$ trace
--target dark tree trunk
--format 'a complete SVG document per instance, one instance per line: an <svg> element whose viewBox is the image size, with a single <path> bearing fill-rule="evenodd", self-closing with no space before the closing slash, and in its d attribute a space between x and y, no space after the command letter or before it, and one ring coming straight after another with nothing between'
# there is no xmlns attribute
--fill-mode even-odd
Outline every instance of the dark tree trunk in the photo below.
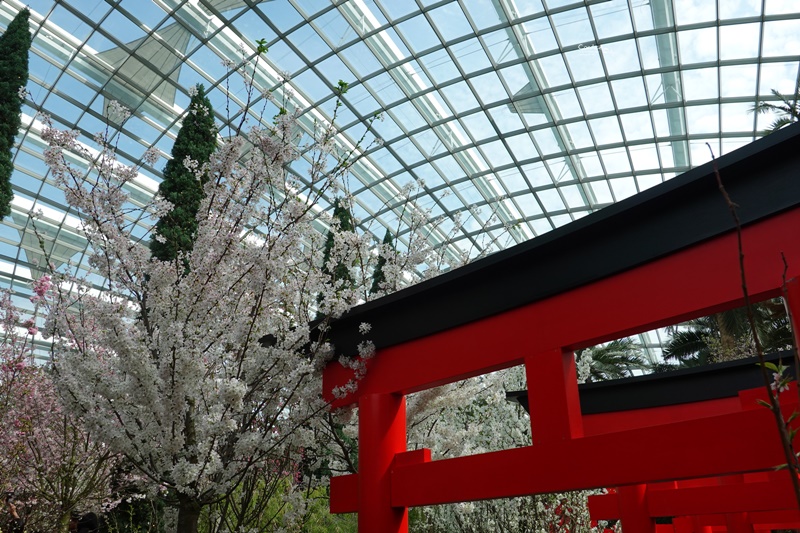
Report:
<svg viewBox="0 0 800 533"><path fill-rule="evenodd" d="M201 508L200 503L188 496L183 495L179 495L178 515L177 524L177 533L198 533L198 524Z"/></svg>

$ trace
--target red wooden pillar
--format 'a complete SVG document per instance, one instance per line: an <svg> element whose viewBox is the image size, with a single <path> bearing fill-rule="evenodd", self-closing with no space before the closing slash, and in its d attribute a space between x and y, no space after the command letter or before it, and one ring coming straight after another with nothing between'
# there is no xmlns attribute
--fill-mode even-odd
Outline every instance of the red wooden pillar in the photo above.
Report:
<svg viewBox="0 0 800 533"><path fill-rule="evenodd" d="M727 533L754 533L753 525L750 522L748 512L736 512L734 513L727 513L725 516L727 529ZM722 476L717 479L721 485L743 485L745 482L744 475L740 474L733 474L735 475Z"/></svg>
<svg viewBox="0 0 800 533"><path fill-rule="evenodd" d="M406 426L405 399L402 395L377 393L360 396L359 403L359 483L358 530L363 533L408 533L408 515L407 508L391 507L391 467L396 454L405 452L407 447Z"/></svg>
<svg viewBox="0 0 800 533"><path fill-rule="evenodd" d="M573 439L583 437L583 429L578 391L575 360L573 352L560 349L556 349L545 352L537 353L525 358L529 408L533 445Z"/></svg>
<svg viewBox="0 0 800 533"><path fill-rule="evenodd" d="M703 524L700 516L693 516L692 521L694 525L694 533L713 533L713 529L711 525Z"/></svg>
<svg viewBox="0 0 800 533"><path fill-rule="evenodd" d="M634 485L618 487L618 494L619 514L623 530L627 533L655 533L656 527L654 519L649 514L647 507L647 484L638 484Z"/></svg>

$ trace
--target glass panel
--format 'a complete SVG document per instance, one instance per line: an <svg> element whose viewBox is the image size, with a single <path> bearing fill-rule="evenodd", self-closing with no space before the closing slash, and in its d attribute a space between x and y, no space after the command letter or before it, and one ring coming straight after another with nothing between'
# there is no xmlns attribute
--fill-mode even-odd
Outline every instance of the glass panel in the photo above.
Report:
<svg viewBox="0 0 800 533"><path fill-rule="evenodd" d="M522 161L535 158L539 156L539 154L535 147L529 134L524 133L518 135L507 137L504 139L515 156L518 161Z"/></svg>
<svg viewBox="0 0 800 533"><path fill-rule="evenodd" d="M490 72L477 77L473 77L468 80L473 86L477 95L484 104L489 104L509 98L498 76L494 72Z"/></svg>
<svg viewBox="0 0 800 533"><path fill-rule="evenodd" d="M483 42L488 49L493 61L498 64L511 60L516 59L519 54L516 52L515 47L511 45L510 33L508 29L504 29L490 33L482 37Z"/></svg>
<svg viewBox="0 0 800 533"><path fill-rule="evenodd" d="M578 89L580 97L587 114L601 113L614 110L614 106L610 91L607 83L600 84L583 87Z"/></svg>
<svg viewBox="0 0 800 533"><path fill-rule="evenodd" d="M463 72L467 74L491 67L491 62L477 39L472 39L455 45L450 48L451 52L455 57Z"/></svg>
<svg viewBox="0 0 800 533"><path fill-rule="evenodd" d="M613 202L613 197L611 193L611 189L606 181L595 181L590 183L590 187L594 196L598 204L604 204Z"/></svg>
<svg viewBox="0 0 800 533"><path fill-rule="evenodd" d="M528 66L514 65L500 70L500 74L508 87L511 94L524 93L528 94L537 92L538 84L534 79Z"/></svg>
<svg viewBox="0 0 800 533"><path fill-rule="evenodd" d="M314 61L331 51L329 46L325 43L316 31L309 25L304 25L288 35L286 37L302 55L306 60Z"/></svg>
<svg viewBox="0 0 800 533"><path fill-rule="evenodd" d="M638 193L634 179L631 177L623 177L625 178L610 179L609 183L618 202L619 201Z"/></svg>
<svg viewBox="0 0 800 533"><path fill-rule="evenodd" d="M473 138L477 141L491 137L497 134L491 124L483 113L474 113L474 114L461 118L462 123Z"/></svg>
<svg viewBox="0 0 800 533"><path fill-rule="evenodd" d="M583 115L582 111L575 92L572 88L567 90L558 92L553 94L554 97L558 106L558 109L562 118L571 118L581 116Z"/></svg>
<svg viewBox="0 0 800 533"><path fill-rule="evenodd" d="M796 89L796 80L798 69L797 62L793 63L770 63L761 65L759 95L771 95L771 90L774 89L784 94L793 94Z"/></svg>
<svg viewBox="0 0 800 533"><path fill-rule="evenodd" d="M512 111L508 106L498 106L489 110L489 112L496 125L502 134L506 134L522 130L524 126L517 113Z"/></svg>
<svg viewBox="0 0 800 533"><path fill-rule="evenodd" d="M380 70L382 66L369 49L362 41L357 41L340 52L341 56L354 68L356 73L360 76L364 76ZM370 38L375 40L375 37Z"/></svg>
<svg viewBox="0 0 800 533"><path fill-rule="evenodd" d="M389 74L385 73L363 82L370 90L374 96L386 106L405 97L399 86Z"/></svg>
<svg viewBox="0 0 800 533"><path fill-rule="evenodd" d="M582 169L586 176L591 177L601 176L604 177L605 172L601 164L600 158L598 152L591 152L579 154L573 157ZM605 181L595 182L605 184Z"/></svg>
<svg viewBox="0 0 800 533"><path fill-rule="evenodd" d="M502 142L498 140L481 145L481 149L484 155L492 167L498 167L514 163L510 155L509 155Z"/></svg>
<svg viewBox="0 0 800 533"><path fill-rule="evenodd" d="M678 39L681 63L686 65L705 62L716 61L718 56L717 51L717 35L716 28L705 28L701 29L678 32Z"/></svg>
<svg viewBox="0 0 800 533"><path fill-rule="evenodd" d="M631 170L627 152L624 148L615 148L617 149L601 150L600 154L607 173L611 174L628 172Z"/></svg>
<svg viewBox="0 0 800 533"><path fill-rule="evenodd" d="M719 9L720 10L719 14L721 19L733 19L760 15L762 2L761 0L738 0L735 2L720 2Z"/></svg>
<svg viewBox="0 0 800 533"><path fill-rule="evenodd" d="M619 80L615 80L611 82L617 107L620 109L643 106L647 105L647 99L642 79L637 77Z"/></svg>
<svg viewBox="0 0 800 533"><path fill-rule="evenodd" d="M442 83L457 78L461 76L458 70L446 50L441 49L426 55L419 60L426 69L434 81L438 83Z"/></svg>
<svg viewBox="0 0 800 533"><path fill-rule="evenodd" d="M705 105L703 106L687 106L686 109L688 132L691 135L706 133L715 133L719 132L719 105Z"/></svg>
<svg viewBox="0 0 800 533"><path fill-rule="evenodd" d="M659 56L657 43L655 37L651 36L649 37L645 37L637 39L642 59L642 64L645 69L655 69L661 67L661 59Z"/></svg>
<svg viewBox="0 0 800 533"><path fill-rule="evenodd" d="M720 67L720 85L721 97L751 96L756 93L756 85L757 65L738 65L734 66Z"/></svg>
<svg viewBox="0 0 800 533"><path fill-rule="evenodd" d="M595 42L595 37L588 19L588 14L585 6L580 8L552 15L553 23L555 27L562 47L580 44L589 44Z"/></svg>
<svg viewBox="0 0 800 533"><path fill-rule="evenodd" d="M599 145L610 144L622 142L623 139L618 120L616 117L606 117L594 119L589 121L592 131L596 140Z"/></svg>
<svg viewBox="0 0 800 533"><path fill-rule="evenodd" d="M517 3L517 11L516 16L520 17L524 17L530 15L543 12L544 8L541 0L525 0L527 1Z"/></svg>
<svg viewBox="0 0 800 533"><path fill-rule="evenodd" d="M800 33L800 20L782 20L778 21L770 21L764 23L764 32L763 57L782 56L793 56L800 55L800 41L797 37Z"/></svg>
<svg viewBox="0 0 800 533"><path fill-rule="evenodd" d="M505 20L505 16L501 17L498 13L494 3L490 0L464 0L464 4L469 15L478 28L481 29L498 24Z"/></svg>
<svg viewBox="0 0 800 533"><path fill-rule="evenodd" d="M533 135L540 152L545 156L551 154L563 151L563 149L558 143L555 130L552 128L547 128L543 130L537 130L533 132Z"/></svg>
<svg viewBox="0 0 800 533"><path fill-rule="evenodd" d="M648 175L641 175L636 177L640 192L641 191L645 190L661 183L662 181L660 174L650 174Z"/></svg>
<svg viewBox="0 0 800 533"><path fill-rule="evenodd" d="M551 87L569 84L571 81L567 70L561 55L552 55L540 59L538 62L543 72L545 78L543 82L544 87Z"/></svg>
<svg viewBox="0 0 800 533"><path fill-rule="evenodd" d="M392 19L400 18L413 12L417 9L416 5L403 2L398 2L395 0L376 0L377 3L383 11L387 13Z"/></svg>
<svg viewBox="0 0 800 533"><path fill-rule="evenodd" d="M580 188L574 185L566 186L559 189L568 207L572 209L581 208L587 205L583 194Z"/></svg>
<svg viewBox="0 0 800 533"><path fill-rule="evenodd" d="M542 204L547 212L551 212L565 209L565 205L561 197L556 190L551 189L549 190L545 190L537 191L536 194Z"/></svg>
<svg viewBox="0 0 800 533"><path fill-rule="evenodd" d="M633 140L648 139L652 138L654 134L649 112L639 112L635 113L622 114L620 117L625 134L625 138L629 141Z"/></svg>
<svg viewBox="0 0 800 533"><path fill-rule="evenodd" d="M673 4L676 20L679 25L683 25L716 20L716 2L711 2L695 0L674 0Z"/></svg>
<svg viewBox="0 0 800 533"><path fill-rule="evenodd" d="M764 13L769 15L778 14L782 14L797 13L797 4L792 0L766 0L766 5Z"/></svg>
<svg viewBox="0 0 800 533"><path fill-rule="evenodd" d="M585 122L578 122L567 125L567 129L571 143L572 148L586 148L594 146L594 142L589 131L589 129Z"/></svg>
<svg viewBox="0 0 800 533"><path fill-rule="evenodd" d="M573 77L577 81L581 81L591 79L605 77L605 72L600 57L600 53L598 47L594 46L586 46L572 51L565 54Z"/></svg>
<svg viewBox="0 0 800 533"><path fill-rule="evenodd" d="M399 32L403 35L413 51L418 53L441 44L438 38L424 15L417 15L417 16L398 25Z"/></svg>
<svg viewBox="0 0 800 533"><path fill-rule="evenodd" d="M760 35L760 23L753 23L720 27L720 60L754 57L758 55Z"/></svg>
<svg viewBox="0 0 800 533"><path fill-rule="evenodd" d="M755 118L752 109L752 104L746 103L733 103L729 104L722 104L720 111L722 122L722 131L727 132L737 131L746 132L752 131L755 126Z"/></svg>
<svg viewBox="0 0 800 533"><path fill-rule="evenodd" d="M558 48L558 43L556 39L548 17L542 17L527 22L522 25L525 34L532 44L535 53L543 53Z"/></svg>
<svg viewBox="0 0 800 533"><path fill-rule="evenodd" d="M657 147L653 144L646 145L631 146L629 149L630 156L635 171L641 171L655 169L660 169L660 164Z"/></svg>
<svg viewBox="0 0 800 533"><path fill-rule="evenodd" d="M604 38L632 33L633 29L632 24L631 17L628 10L627 0L612 0L604 3L595 5L591 7L591 11L594 21L594 25L600 38Z"/></svg>
<svg viewBox="0 0 800 533"><path fill-rule="evenodd" d="M456 114L462 114L470 110L473 110L481 106L473 94L466 82L462 81L456 84L448 86L441 90L447 100L451 105Z"/></svg>
<svg viewBox="0 0 800 533"><path fill-rule="evenodd" d="M459 37L473 33L473 30L460 6L456 1L433 10L429 12L431 18L444 39L447 41L455 39Z"/></svg>
<svg viewBox="0 0 800 533"><path fill-rule="evenodd" d="M718 97L717 68L709 68L707 69L697 69L684 71L683 76L683 83L684 95L686 100L698 100L714 98Z"/></svg>
<svg viewBox="0 0 800 533"><path fill-rule="evenodd" d="M631 40L626 40L613 43L604 44L601 49L609 75L633 72L639 72L643 69L640 63L635 41Z"/></svg>

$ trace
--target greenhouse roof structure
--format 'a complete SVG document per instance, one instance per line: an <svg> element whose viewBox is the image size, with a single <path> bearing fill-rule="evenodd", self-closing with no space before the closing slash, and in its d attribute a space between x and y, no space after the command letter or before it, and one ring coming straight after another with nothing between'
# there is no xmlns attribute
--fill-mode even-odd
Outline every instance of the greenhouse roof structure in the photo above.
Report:
<svg viewBox="0 0 800 533"><path fill-rule="evenodd" d="M794 0L33 0L0 2L0 30L23 8L30 7L33 40L27 98L14 164L12 213L0 225L0 277L21 296L43 260L42 244L32 230L31 211L42 213L35 224L53 261L88 267L77 214L69 211L43 160L42 111L59 127L77 129L88 139L107 127L109 102L118 101L133 114L122 126L118 150L121 160L136 164L151 145L168 157L189 100L189 89L200 82L207 88L220 126L240 120L247 97L242 78L225 64L254 60L261 42L269 50L259 60L253 78L257 87L290 97L304 113L307 127L333 117L339 80L349 84L336 117L340 146L354 146L370 122L381 142L368 144L346 183L360 227L380 240L387 228L402 242L413 217L425 216L430 224L429 239L452 256L478 257L524 242L653 186L755 140L776 116L752 112L758 101L778 102L773 90L795 99L800 73L800 5ZM158 189L164 158L153 167L145 167L130 191L133 201L146 202ZM658 352L659 331L642 336L644 346ZM308 162L300 158L291 169L302 182ZM149 224L137 220L137 235L147 236ZM318 208L328 211L334 198L327 197Z"/></svg>

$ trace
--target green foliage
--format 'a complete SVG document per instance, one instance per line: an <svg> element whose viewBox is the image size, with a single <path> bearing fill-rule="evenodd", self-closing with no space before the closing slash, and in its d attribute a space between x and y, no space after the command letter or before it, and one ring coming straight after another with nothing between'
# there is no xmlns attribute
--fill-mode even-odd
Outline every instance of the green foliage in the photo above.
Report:
<svg viewBox="0 0 800 533"><path fill-rule="evenodd" d="M762 101L753 107L752 111L758 114L775 113L779 115L766 129L762 131L762 135L767 135L799 120L800 120L800 108L798 105L798 99L800 99L800 92L797 92L791 97L785 95L774 89L770 91L780 102L776 104Z"/></svg>
<svg viewBox="0 0 800 533"><path fill-rule="evenodd" d="M257 48L257 52L260 56L260 54L264 54L268 52L268 48L266 45L266 39L263 38L261 39L256 40Z"/></svg>
<svg viewBox="0 0 800 533"><path fill-rule="evenodd" d="M331 270L329 265L334 248L336 232L352 232L354 228L351 215L349 210L342 203L337 197L333 204L333 221L336 231L328 231L323 252L323 260L322 271L330 276L334 282L341 282L343 287L353 287L354 281L350 272L349 266L341 262L337 262Z"/></svg>
<svg viewBox="0 0 800 533"><path fill-rule="evenodd" d="M163 518L165 509L164 501L160 499L151 500L133 499L121 503L111 511L104 515L100 531L104 533L162 533L166 530Z"/></svg>
<svg viewBox="0 0 800 533"><path fill-rule="evenodd" d="M348 533L357 531L357 515L332 515L329 511L329 496L327 487L308 487L301 493L297 493L292 497L287 497L291 486L290 479L286 477L274 479L269 476L254 475L248 478L226 499L203 510L198 529L202 533L216 533L226 531L255 531L266 532L287 530L308 533Z"/></svg>
<svg viewBox="0 0 800 533"><path fill-rule="evenodd" d="M685 366L695 366L753 356L753 336L747 316L746 308L742 307L691 320L683 324L683 329L672 328L672 336L664 348L664 358L668 361L676 361ZM775 299L753 304L752 309L758 337L766 354L789 348L791 344L791 331L782 300Z"/></svg>
<svg viewBox="0 0 800 533"><path fill-rule="evenodd" d="M202 85L198 85L193 96L172 150L172 158L165 167L163 180L159 187L159 194L173 205L173 209L156 223L153 238L150 245L153 256L163 261L173 261L181 254L192 250L197 229L197 213L203 197L203 187L208 179L205 175L198 179L194 171L187 168L184 162L188 157L200 166L209 161L217 146L217 138L212 107Z"/></svg>
<svg viewBox="0 0 800 533"><path fill-rule="evenodd" d="M0 96L0 218L10 214L10 204L13 198L11 179L13 168L12 148L21 125L21 108L24 101L19 91L26 86L28 79L28 56L31 43L31 36L29 28L29 11L27 8L20 11L9 25L6 31L0 38Z"/></svg>
<svg viewBox="0 0 800 533"><path fill-rule="evenodd" d="M645 370L648 365L642 354L641 346L629 338L625 338L612 341L607 343L576 351L576 357L579 361L583 357L591 355L592 361L586 381L591 382L618 379L632 376L632 370Z"/></svg>
<svg viewBox="0 0 800 533"><path fill-rule="evenodd" d="M380 253L373 273L370 294L373 295L382 290L386 290L389 289L381 286L385 283L386 279L383 269L387 261L384 253ZM393 237L391 232L387 228L383 241L384 248L390 248L394 249L393 244Z"/></svg>

